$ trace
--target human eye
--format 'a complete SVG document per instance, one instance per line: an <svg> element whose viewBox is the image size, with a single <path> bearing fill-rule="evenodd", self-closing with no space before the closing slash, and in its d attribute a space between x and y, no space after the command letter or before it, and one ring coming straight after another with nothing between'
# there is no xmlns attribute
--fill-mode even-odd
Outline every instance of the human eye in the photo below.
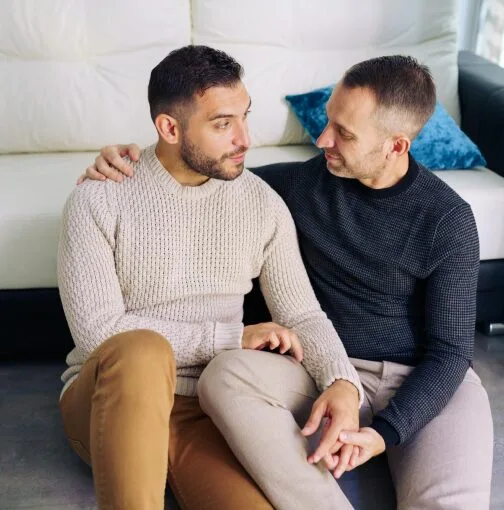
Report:
<svg viewBox="0 0 504 510"><path fill-rule="evenodd" d="M338 131L341 137L345 140L351 140L353 137L346 131L342 128L339 128Z"/></svg>
<svg viewBox="0 0 504 510"><path fill-rule="evenodd" d="M230 125L230 122L227 120L223 120L225 121L221 121L213 125L218 130L223 130L227 129Z"/></svg>

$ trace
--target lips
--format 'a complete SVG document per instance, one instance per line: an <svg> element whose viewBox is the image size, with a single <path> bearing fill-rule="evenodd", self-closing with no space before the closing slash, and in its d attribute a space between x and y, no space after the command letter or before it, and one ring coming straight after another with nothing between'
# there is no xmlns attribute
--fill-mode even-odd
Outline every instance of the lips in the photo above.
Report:
<svg viewBox="0 0 504 510"><path fill-rule="evenodd" d="M244 153L230 157L230 159L237 163L243 162L245 157L245 153Z"/></svg>
<svg viewBox="0 0 504 510"><path fill-rule="evenodd" d="M327 152L325 152L325 157L328 161L329 160L341 159L341 156L337 155L332 155Z"/></svg>

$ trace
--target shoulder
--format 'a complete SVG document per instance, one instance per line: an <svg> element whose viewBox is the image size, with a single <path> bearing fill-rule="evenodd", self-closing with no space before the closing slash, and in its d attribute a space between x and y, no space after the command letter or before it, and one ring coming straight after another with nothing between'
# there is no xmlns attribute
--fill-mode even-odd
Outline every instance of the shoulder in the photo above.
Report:
<svg viewBox="0 0 504 510"><path fill-rule="evenodd" d="M242 189L246 194L242 203L247 204L248 213L263 225L262 228L266 239L281 232L291 232L295 230L294 223L290 212L284 200L277 191L266 182L256 175L246 169L240 178L243 184Z"/></svg>
<svg viewBox="0 0 504 510"><path fill-rule="evenodd" d="M321 164L325 167L325 163L320 154L309 160L302 162L290 162L278 163L252 168L249 170L269 184L278 193L285 199L295 188L306 186L310 180L317 174L320 169Z"/></svg>
<svg viewBox="0 0 504 510"><path fill-rule="evenodd" d="M86 180L81 184L75 187L67 199L63 211L63 220L68 221L71 217L76 217L82 219L89 216L97 219L101 217L109 217L114 209L115 198L114 197L116 188L122 185L109 181Z"/></svg>
<svg viewBox="0 0 504 510"><path fill-rule="evenodd" d="M469 204L452 188L435 174L422 165L418 164L419 172L417 191L421 198L432 209L443 215L455 208L459 207L463 208L470 208Z"/></svg>
<svg viewBox="0 0 504 510"><path fill-rule="evenodd" d="M425 182L425 202L428 209L427 220L435 225L430 252L431 261L440 261L451 253L463 252L474 261L479 261L479 240L477 228L473 212L471 206L449 186L432 172L425 170L424 176Z"/></svg>
<svg viewBox="0 0 504 510"><path fill-rule="evenodd" d="M475 223L471 207L458 193L431 171L418 164L418 175L413 185L405 195L403 204L409 214L423 223L427 231L434 232L437 237L443 230L455 229L453 234L457 234L462 229L474 230Z"/></svg>
<svg viewBox="0 0 504 510"><path fill-rule="evenodd" d="M257 175L248 170L245 170L242 176L244 188L247 193L254 197L257 202L257 205L262 208L278 210L279 209L284 209L288 210L282 197L269 183Z"/></svg>

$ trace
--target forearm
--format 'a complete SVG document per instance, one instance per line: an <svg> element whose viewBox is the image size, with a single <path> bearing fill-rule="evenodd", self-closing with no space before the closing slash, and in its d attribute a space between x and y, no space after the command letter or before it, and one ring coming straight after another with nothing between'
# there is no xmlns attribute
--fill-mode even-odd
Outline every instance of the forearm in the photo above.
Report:
<svg viewBox="0 0 504 510"><path fill-rule="evenodd" d="M355 368L351 365L343 345L332 324L322 310L313 291L300 254L294 225L286 206L281 202L276 236L269 246L260 277L261 289L273 321L292 329L297 333L304 350L303 364L316 383L319 390L323 391L337 379L343 379L352 382L359 391L361 403L363 399L363 391Z"/></svg>
<svg viewBox="0 0 504 510"><path fill-rule="evenodd" d="M470 360L464 357L431 355L425 358L405 380L394 396L390 400L387 406L374 417L371 427L378 431L383 437L388 446L405 443L416 433L440 413L450 400L462 381L470 365Z"/></svg>
<svg viewBox="0 0 504 510"><path fill-rule="evenodd" d="M420 363L406 379L384 410L378 414L372 427L382 434L388 444L403 443L432 419L444 408L464 378L473 356L477 277L479 264L479 251L477 230L470 207L465 203L454 208L438 222L430 256L430 273L426 281L425 308L425 336L416 340L422 344L423 357Z"/></svg>
<svg viewBox="0 0 504 510"><path fill-rule="evenodd" d="M215 355L224 350L241 348L241 339L243 328L242 323L228 324L212 322L198 323L192 323L173 321L141 316L131 313L116 314L110 313L106 316L102 313L98 316L89 311L81 320L69 320L69 326L76 345L87 357L104 341L112 336L121 332L137 329L147 329L155 331L168 340L175 354L177 368L188 366L207 365Z"/></svg>
<svg viewBox="0 0 504 510"><path fill-rule="evenodd" d="M364 393L357 372L349 360L341 340L330 321L319 307L309 313L309 318L301 321L286 324L287 327L291 327L297 334L304 348L304 355L303 364L316 383L319 390L323 391L337 380L346 380L355 385L359 392L359 400L362 405Z"/></svg>

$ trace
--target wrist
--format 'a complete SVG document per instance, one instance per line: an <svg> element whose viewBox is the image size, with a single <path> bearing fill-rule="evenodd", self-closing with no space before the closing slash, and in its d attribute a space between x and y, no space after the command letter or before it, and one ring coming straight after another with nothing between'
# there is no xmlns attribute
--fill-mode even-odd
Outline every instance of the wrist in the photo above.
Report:
<svg viewBox="0 0 504 510"><path fill-rule="evenodd" d="M328 389L336 389L339 391L343 390L354 396L359 402L359 391L357 387L351 382L347 380L343 379L336 379L331 385Z"/></svg>
<svg viewBox="0 0 504 510"><path fill-rule="evenodd" d="M216 355L223 351L237 349L242 349L243 323L234 323L232 324L215 322L214 341L214 351Z"/></svg>
<svg viewBox="0 0 504 510"><path fill-rule="evenodd" d="M400 438L395 428L391 425L384 419L379 416L375 416L370 426L374 431L382 437L384 442L386 446L394 446L400 443Z"/></svg>

